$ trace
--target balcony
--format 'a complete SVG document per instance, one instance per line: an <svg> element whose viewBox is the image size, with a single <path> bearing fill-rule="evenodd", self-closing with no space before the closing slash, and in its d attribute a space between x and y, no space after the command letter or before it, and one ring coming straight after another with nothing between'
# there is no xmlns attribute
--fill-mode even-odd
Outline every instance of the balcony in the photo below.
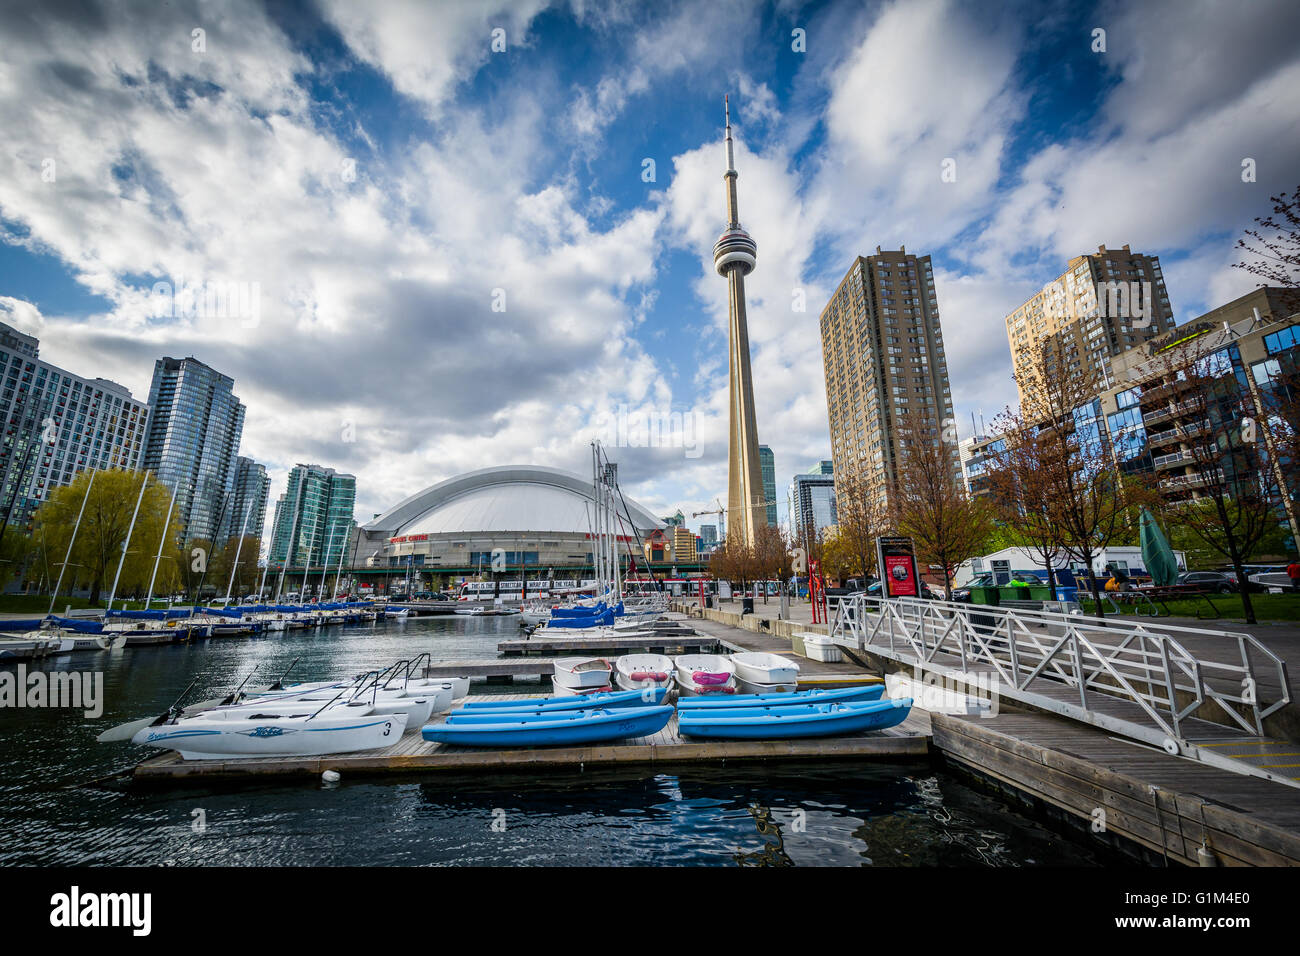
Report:
<svg viewBox="0 0 1300 956"><path fill-rule="evenodd" d="M1147 442L1152 448L1195 437L1210 429L1211 425L1210 420L1203 420L1199 422L1182 423L1173 428L1163 432L1147 434Z"/></svg>
<svg viewBox="0 0 1300 956"><path fill-rule="evenodd" d="M1223 481L1224 475L1222 469L1214 469L1213 471L1200 474L1187 475L1161 479L1159 485L1162 492L1188 490L1204 486L1210 483L1217 483Z"/></svg>
<svg viewBox="0 0 1300 956"><path fill-rule="evenodd" d="M1182 450L1153 458L1153 467L1158 470L1181 464L1195 464L1197 454L1204 454L1209 450L1207 446L1201 446L1192 450Z"/></svg>
<svg viewBox="0 0 1300 956"><path fill-rule="evenodd" d="M1192 399L1143 413L1143 423L1148 424L1191 412L1203 410L1203 404L1200 400Z"/></svg>

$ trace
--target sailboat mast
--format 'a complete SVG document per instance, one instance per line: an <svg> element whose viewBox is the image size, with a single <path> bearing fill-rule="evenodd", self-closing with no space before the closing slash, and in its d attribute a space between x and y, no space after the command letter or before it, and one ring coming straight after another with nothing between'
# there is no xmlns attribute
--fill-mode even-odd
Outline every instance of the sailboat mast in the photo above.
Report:
<svg viewBox="0 0 1300 956"><path fill-rule="evenodd" d="M85 496L78 514L65 556L65 560L62 565L51 600L49 614L53 614L55 603L60 590L64 572L70 560L71 553L93 484L96 472L92 469Z"/></svg>
<svg viewBox="0 0 1300 956"><path fill-rule="evenodd" d="M231 574L225 599L225 604L229 604L233 587L233 583L238 566L240 554L242 549L242 542L247 530L247 524L251 511L252 499L247 502L245 518L242 525L236 553L232 566Z"/></svg>
<svg viewBox="0 0 1300 956"><path fill-rule="evenodd" d="M146 471L126 538L123 543L122 551L108 602L107 608L111 611L116 592L116 588L119 581L120 575L141 504L146 488L150 472Z"/></svg>
<svg viewBox="0 0 1300 956"><path fill-rule="evenodd" d="M179 482L177 482L176 488L174 488L168 510L160 536L159 546L150 580L145 606L145 611L149 610L151 606L153 590L160 563L163 547L166 539L171 517L176 499Z"/></svg>
<svg viewBox="0 0 1300 956"><path fill-rule="evenodd" d="M300 477L300 483L299 494L295 498L294 517L289 538L286 544L286 551L281 570L277 583L275 598L277 604L281 594L288 563L293 547L298 528L298 520L300 516L300 501L305 485L305 475Z"/></svg>
<svg viewBox="0 0 1300 956"><path fill-rule="evenodd" d="M328 572L328 553L333 541L334 534L334 530L331 526L329 536L327 539L327 546L322 556L322 572L318 592L322 600L324 594L326 577Z"/></svg>
<svg viewBox="0 0 1300 956"><path fill-rule="evenodd" d="M337 596L341 574L341 570L345 551L345 542L340 548L339 562L336 571L336 578L332 595L332 601L337 599ZM349 529L350 531L351 518L349 521Z"/></svg>

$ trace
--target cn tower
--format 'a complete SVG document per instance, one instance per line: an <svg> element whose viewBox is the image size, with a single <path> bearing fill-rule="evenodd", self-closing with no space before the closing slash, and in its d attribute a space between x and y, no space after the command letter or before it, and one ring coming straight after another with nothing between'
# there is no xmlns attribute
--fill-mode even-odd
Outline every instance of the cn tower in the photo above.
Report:
<svg viewBox="0 0 1300 956"><path fill-rule="evenodd" d="M733 140L729 115L729 101L724 98L727 167L724 176L727 194L728 225L714 247L715 269L728 281L729 303L729 444L727 533L729 542L754 546L757 529L768 525L760 462L747 324L744 277L752 271L756 262L757 244L739 224Z"/></svg>

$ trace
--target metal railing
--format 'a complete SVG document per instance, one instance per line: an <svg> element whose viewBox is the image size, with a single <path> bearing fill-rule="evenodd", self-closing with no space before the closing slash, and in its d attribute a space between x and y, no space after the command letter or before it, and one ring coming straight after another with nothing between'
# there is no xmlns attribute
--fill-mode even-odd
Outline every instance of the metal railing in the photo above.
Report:
<svg viewBox="0 0 1300 956"><path fill-rule="evenodd" d="M844 598L834 608L830 633L837 638L851 640L861 650L887 647L891 656L938 668L988 667L1009 687L1026 694L1045 691L1038 681L1049 681L1075 689L1081 711L1094 715L1102 703L1098 696L1135 703L1158 732L1186 746L1182 724L1192 716L1251 734L1263 735L1263 720L1290 702L1285 662L1250 634L1165 625L1155 629L1147 622L1041 611L909 598L880 599L858 593ZM1193 654L1184 643L1199 637L1232 642L1240 663ZM1266 705L1259 699L1258 676L1270 669L1280 685L1280 698ZM1061 712L1071 716L1075 705L1065 702ZM1155 735L1137 735L1163 744Z"/></svg>

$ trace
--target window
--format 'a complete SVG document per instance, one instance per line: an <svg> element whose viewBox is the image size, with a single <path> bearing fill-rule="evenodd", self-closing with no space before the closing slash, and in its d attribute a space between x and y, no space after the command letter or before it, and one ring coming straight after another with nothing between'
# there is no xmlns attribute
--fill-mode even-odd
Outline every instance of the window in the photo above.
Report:
<svg viewBox="0 0 1300 956"><path fill-rule="evenodd" d="M1274 333L1264 336L1265 349L1270 356L1294 348L1300 341L1300 327L1294 325Z"/></svg>

